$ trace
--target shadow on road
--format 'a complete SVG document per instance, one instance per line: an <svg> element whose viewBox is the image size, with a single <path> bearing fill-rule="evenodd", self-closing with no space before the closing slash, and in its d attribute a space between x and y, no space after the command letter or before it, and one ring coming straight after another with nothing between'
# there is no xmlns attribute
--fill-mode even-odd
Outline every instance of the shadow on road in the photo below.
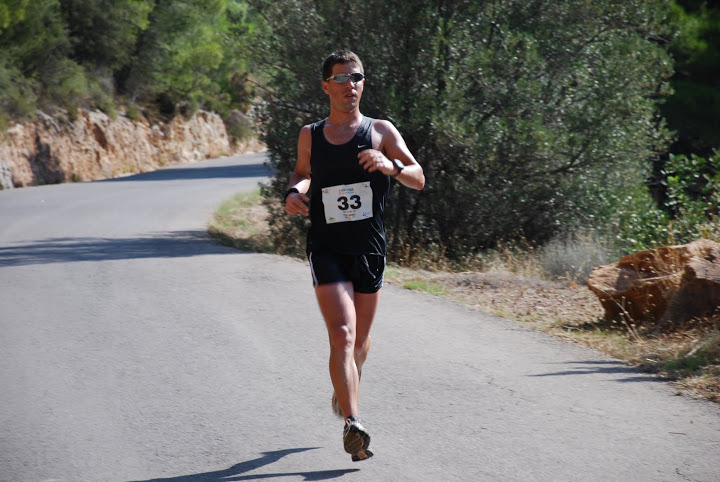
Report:
<svg viewBox="0 0 720 482"><path fill-rule="evenodd" d="M268 176L270 171L261 163L236 165L212 167L203 167L201 164L190 167L166 168L155 171L124 177L95 181L101 183L108 183L132 181L163 181L184 180L232 178L263 177Z"/></svg>
<svg viewBox="0 0 720 482"><path fill-rule="evenodd" d="M622 382L644 382L648 381L661 382L665 381L661 377L644 374L637 369L627 365L620 361L604 361L597 360L593 361L578 361L563 363L563 365L578 365L577 368L555 372L530 375L529 376L534 377L565 376L595 374L610 374L614 375L621 374L627 375L627 378L620 378L615 381Z"/></svg>
<svg viewBox="0 0 720 482"><path fill-rule="evenodd" d="M328 480L340 477L346 474L359 471L359 469L346 469L306 472L295 472L248 475L241 475L248 472L273 463L288 455L317 449L319 447L310 447L263 452L261 457L234 465L227 469L211 472L167 478L160 478L134 482L193 482L234 481L264 479L270 479L282 477L302 477L306 481L313 481Z"/></svg>
<svg viewBox="0 0 720 482"><path fill-rule="evenodd" d="M0 247L0 267L83 261L97 261L148 258L164 258L187 257L201 255L238 253L239 251L230 249L213 240L205 231L161 232L147 237L129 238L95 238L91 237L75 238L54 238L9 246Z"/></svg>

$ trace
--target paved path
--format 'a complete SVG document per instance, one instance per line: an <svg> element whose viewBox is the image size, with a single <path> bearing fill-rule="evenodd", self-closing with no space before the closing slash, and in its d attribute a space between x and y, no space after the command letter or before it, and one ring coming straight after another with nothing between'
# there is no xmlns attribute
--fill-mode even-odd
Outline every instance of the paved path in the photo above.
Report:
<svg viewBox="0 0 720 482"><path fill-rule="evenodd" d="M36 187L0 192L0 481L123 481L170 480L178 482L261 480L436 481L720 481L720 411L717 406L677 396L669 386L602 355L437 298L391 286L385 287L362 387L362 415L373 436L374 459L354 465L341 448L341 423L331 415L326 338L305 262L275 256L245 253L221 246L205 236L206 223L218 203L236 192L252 190L265 174L260 154L209 161L112 181Z"/></svg>

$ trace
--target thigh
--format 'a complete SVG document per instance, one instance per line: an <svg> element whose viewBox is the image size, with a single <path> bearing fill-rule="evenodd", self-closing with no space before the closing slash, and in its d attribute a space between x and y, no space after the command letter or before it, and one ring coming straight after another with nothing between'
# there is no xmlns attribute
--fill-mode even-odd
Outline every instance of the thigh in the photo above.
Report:
<svg viewBox="0 0 720 482"><path fill-rule="evenodd" d="M380 294L379 290L374 293L354 293L354 301L356 316L356 343L362 345L369 336L372 325L377 310Z"/></svg>
<svg viewBox="0 0 720 482"><path fill-rule="evenodd" d="M352 282L346 282L320 284L315 287L315 291L319 307L322 315L329 330L345 326L351 333L355 333L356 323L355 294L353 290Z"/></svg>

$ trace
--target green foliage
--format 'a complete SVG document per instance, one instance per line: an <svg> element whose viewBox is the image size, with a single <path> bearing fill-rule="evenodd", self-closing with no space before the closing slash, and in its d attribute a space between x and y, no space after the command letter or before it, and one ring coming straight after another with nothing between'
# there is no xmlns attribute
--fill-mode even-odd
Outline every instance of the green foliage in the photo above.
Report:
<svg viewBox="0 0 720 482"><path fill-rule="evenodd" d="M34 82L24 77L17 67L7 64L4 59L0 59L0 116L5 116L9 118L18 117L24 117L30 115L35 109L36 98L34 92Z"/></svg>
<svg viewBox="0 0 720 482"><path fill-rule="evenodd" d="M641 186L636 188L609 194L611 200L608 204L615 206L615 211L607 216L608 223L607 230L616 234L616 245L621 254L647 249L663 244L668 241L668 230L669 218L667 214L656 206L646 187Z"/></svg>
<svg viewBox="0 0 720 482"><path fill-rule="evenodd" d="M409 244L444 246L451 257L485 249L520 236L539 244L573 225L605 224L596 214L608 210L612 190L626 190L643 180L643 165L666 144L667 135L654 110L656 98L666 93L665 80L673 72L669 56L652 39L661 34L665 3L623 0L610 2L554 1L444 2L417 0L392 5L378 0L323 2L288 0L276 2L250 1L268 23L255 46L255 60L263 69L269 92L260 117L276 177L265 191L275 199L283 193L295 160L295 144L300 126L326 116L327 102L320 88L319 64L328 52L343 47L353 49L363 60L367 77L363 105L364 114L394 121L424 168L429 183L421 193L396 188L389 203L387 219L393 247Z"/></svg>
<svg viewBox="0 0 720 482"><path fill-rule="evenodd" d="M720 89L717 83L717 73L720 62L720 8L696 1L675 1L672 7L672 13L668 22L673 32L668 47L669 52L673 55L677 66L672 82L676 92L663 108L663 113L668 120L670 128L677 132L678 142L673 148L673 152L694 153L701 155L708 155L714 147L720 146L720 135L715 127L720 123Z"/></svg>
<svg viewBox="0 0 720 482"><path fill-rule="evenodd" d="M667 194L665 203L660 207L656 207L645 191L638 191L634 195L628 195L616 213L615 229L618 239L618 244L625 252L651 248L659 245L687 243L700 238L705 238L720 241L720 154L715 150L713 157L705 158L695 155L671 155L664 174Z"/></svg>
<svg viewBox="0 0 720 482"><path fill-rule="evenodd" d="M7 61L11 62L24 75L28 77L52 73L66 57L69 51L69 41L65 32L58 1L54 0L39 0L31 5L27 4L26 8L18 7L15 17L17 21L0 33L0 50Z"/></svg>
<svg viewBox="0 0 720 482"><path fill-rule="evenodd" d="M671 155L667 166L666 179L668 194L667 205L670 209L672 214L671 230L669 234L680 242L687 242L702 237L713 238L720 241L720 153L716 150L712 157L706 158L695 155Z"/></svg>
<svg viewBox="0 0 720 482"><path fill-rule="evenodd" d="M242 48L251 34L252 21L244 1L238 0L81 0L15 0L0 0L0 115L4 118L27 117L38 108L50 110L60 106L73 112L77 107L99 108L113 115L118 97L134 106L136 116L139 108L175 114L177 107L188 114L200 107L213 109L225 115L238 107L247 111L253 93L249 86L246 63Z"/></svg>
<svg viewBox="0 0 720 482"><path fill-rule="evenodd" d="M132 60L138 35L149 26L148 16L154 5L155 1L133 0L60 0L73 47L71 58L92 70L116 71L128 65Z"/></svg>
<svg viewBox="0 0 720 482"><path fill-rule="evenodd" d="M681 76L690 76L701 82L708 83L715 79L716 73L716 67L720 62L720 39L717 34L720 30L720 9L716 6L711 6L704 2L682 1L673 2L669 21L674 33L669 49L673 54L678 64L678 71Z"/></svg>
<svg viewBox="0 0 720 482"><path fill-rule="evenodd" d="M679 0L672 3L671 14L667 22L672 33L667 47L677 65L672 80L674 92L661 107L661 111L674 135L676 140L669 148L670 153L656 158L652 176L653 194L662 212L655 209L637 214L641 217L664 218L640 223L634 228L646 232L644 238L655 243L687 241L699 236L717 237L713 216L717 217L717 209L705 203L712 203L712 196L698 192L698 179L709 178L714 180L720 171L712 159L718 155L712 152L720 145L720 133L716 126L720 124L720 90L716 79L720 58L720 10L717 6L694 0ZM714 190L709 182L708 189ZM656 224L655 229L647 229Z"/></svg>
<svg viewBox="0 0 720 482"><path fill-rule="evenodd" d="M0 0L0 34L9 27L23 20L25 16L26 9L30 0Z"/></svg>
<svg viewBox="0 0 720 482"><path fill-rule="evenodd" d="M717 87L693 80L676 79L672 82L675 92L663 106L663 112L670 126L675 130L686 145L685 149L694 150L704 152L711 146L720 146L720 131L717 127L720 123L720 91Z"/></svg>
<svg viewBox="0 0 720 482"><path fill-rule="evenodd" d="M33 111L39 106L55 105L68 106L76 105L75 100L80 95L85 82L84 75L79 66L67 57L70 50L70 42L66 33L59 2L55 0L39 0L31 4L25 1L14 5L14 22L0 33L0 50L4 55L5 77L9 90L2 96L6 98L4 105L7 109L5 113L11 116L23 116ZM18 99L20 94L29 94L22 100Z"/></svg>
<svg viewBox="0 0 720 482"><path fill-rule="evenodd" d="M183 103L190 112L196 109L206 97L217 93L218 89L212 77L221 63L224 55L222 44L220 24L227 3L223 0L187 0L181 1L159 0L155 8L150 15L151 25L142 35L136 61L133 66L125 86L132 98L148 101L163 95L168 104L172 106Z"/></svg>

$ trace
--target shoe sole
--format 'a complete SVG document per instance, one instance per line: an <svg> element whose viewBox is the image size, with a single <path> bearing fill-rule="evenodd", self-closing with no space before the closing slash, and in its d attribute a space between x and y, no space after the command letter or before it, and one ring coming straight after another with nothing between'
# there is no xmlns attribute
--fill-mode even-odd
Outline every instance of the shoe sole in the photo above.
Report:
<svg viewBox="0 0 720 482"><path fill-rule="evenodd" d="M370 435L363 430L361 430L355 426L351 426L343 438L344 446L345 451L353 456L353 462L357 456L359 460L363 460L373 456L372 452L367 449L370 443Z"/></svg>
<svg viewBox="0 0 720 482"><path fill-rule="evenodd" d="M361 449L357 454L353 454L351 458L353 462L356 462L368 459L374 455L372 451L369 449Z"/></svg>

